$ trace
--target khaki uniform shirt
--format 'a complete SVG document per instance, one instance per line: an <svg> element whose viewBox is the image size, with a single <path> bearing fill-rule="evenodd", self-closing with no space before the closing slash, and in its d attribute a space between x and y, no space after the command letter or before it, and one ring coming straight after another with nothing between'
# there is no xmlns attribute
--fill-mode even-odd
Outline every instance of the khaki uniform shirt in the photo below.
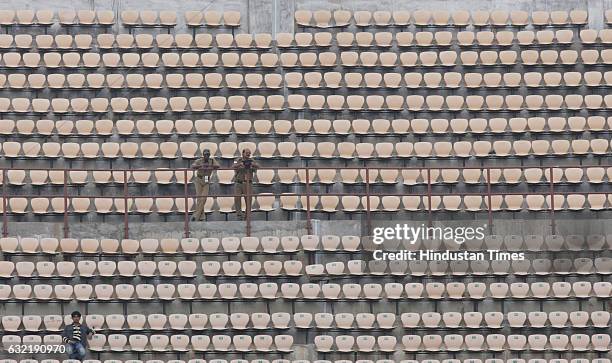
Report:
<svg viewBox="0 0 612 363"><path fill-rule="evenodd" d="M212 158L209 158L207 162L204 158L199 158L192 164L192 168L196 169L196 176L206 182L209 182L212 171L219 166L217 162Z"/></svg>
<svg viewBox="0 0 612 363"><path fill-rule="evenodd" d="M255 174L255 169L259 168L259 164L252 159L251 160L251 168L247 169L243 167L238 167L243 163L244 159L240 157L233 166L236 170L235 175L234 182L239 183L244 183L247 179L251 181L253 180L254 172Z"/></svg>

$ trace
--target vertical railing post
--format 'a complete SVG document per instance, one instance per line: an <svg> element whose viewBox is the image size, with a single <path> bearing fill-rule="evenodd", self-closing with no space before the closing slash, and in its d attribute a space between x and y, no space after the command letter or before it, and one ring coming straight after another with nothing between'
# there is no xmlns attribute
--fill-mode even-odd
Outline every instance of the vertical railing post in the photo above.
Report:
<svg viewBox="0 0 612 363"><path fill-rule="evenodd" d="M427 188L428 208L428 227L432 227L432 204L431 206L432 197L431 172L431 168L427 167Z"/></svg>
<svg viewBox="0 0 612 363"><path fill-rule="evenodd" d="M8 228L7 207L7 195L6 191L7 173L6 169L2 168L2 193L3 213L3 217L2 215L3 221L3 237L8 237Z"/></svg>
<svg viewBox="0 0 612 363"><path fill-rule="evenodd" d="M366 221L367 223L366 228L367 228L366 232L366 236L370 236L371 229L371 225L370 196L370 180L369 175L370 175L368 166L365 167L366 189Z"/></svg>
<svg viewBox="0 0 612 363"><path fill-rule="evenodd" d="M311 214L310 209L310 185L309 168L307 165L305 168L306 175L305 178L305 182L306 206L307 232L309 235L312 234Z"/></svg>
<svg viewBox="0 0 612 363"><path fill-rule="evenodd" d="M124 239L129 239L129 232L128 209L129 211L128 202L128 175L127 170L124 170L123 173L124 183L123 187L124 209Z"/></svg>
<svg viewBox="0 0 612 363"><path fill-rule="evenodd" d="M64 238L68 238L69 236L68 212L68 193L67 189L68 177L68 170L64 168L63 179L63 201L64 205L63 218L63 232Z"/></svg>
<svg viewBox="0 0 612 363"><path fill-rule="evenodd" d="M550 198L551 202L550 204L551 226L551 233L553 236L556 232L555 214L554 189L554 182L553 167L549 167L550 189Z"/></svg>
<svg viewBox="0 0 612 363"><path fill-rule="evenodd" d="M492 203L491 188L491 176L490 169L488 166L486 170L487 182L487 203L488 209L487 207L489 229L489 233L492 234L493 228L492 206L491 203Z"/></svg>
<svg viewBox="0 0 612 363"><path fill-rule="evenodd" d="M246 229L245 233L248 238L251 234L251 192L252 176L251 169L248 169L248 172L245 181L246 190L245 195L245 211Z"/></svg>
<svg viewBox="0 0 612 363"><path fill-rule="evenodd" d="M185 238L189 238L190 234L189 225L189 213L188 192L188 171L186 168L184 171L184 201L185 205L184 220L184 236ZM198 197L201 197L196 195L196 202Z"/></svg>

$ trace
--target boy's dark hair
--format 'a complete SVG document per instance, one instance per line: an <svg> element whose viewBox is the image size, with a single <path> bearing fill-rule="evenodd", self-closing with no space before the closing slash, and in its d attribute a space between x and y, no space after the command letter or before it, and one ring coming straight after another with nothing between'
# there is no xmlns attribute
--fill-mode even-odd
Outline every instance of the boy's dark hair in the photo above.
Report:
<svg viewBox="0 0 612 363"><path fill-rule="evenodd" d="M76 317L74 316L81 317L81 313L78 311L74 311L71 313L71 317Z"/></svg>

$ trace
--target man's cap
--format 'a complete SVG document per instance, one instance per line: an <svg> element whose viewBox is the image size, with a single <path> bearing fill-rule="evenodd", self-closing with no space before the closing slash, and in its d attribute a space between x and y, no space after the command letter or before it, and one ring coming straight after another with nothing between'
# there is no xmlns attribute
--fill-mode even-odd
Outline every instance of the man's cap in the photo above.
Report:
<svg viewBox="0 0 612 363"><path fill-rule="evenodd" d="M74 316L81 317L81 313L78 311L74 311L71 313L71 317L76 317Z"/></svg>

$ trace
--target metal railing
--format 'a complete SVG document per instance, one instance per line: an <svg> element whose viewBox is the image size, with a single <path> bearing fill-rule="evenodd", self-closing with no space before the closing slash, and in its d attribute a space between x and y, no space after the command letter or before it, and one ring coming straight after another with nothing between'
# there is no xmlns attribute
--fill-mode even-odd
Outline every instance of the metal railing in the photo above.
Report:
<svg viewBox="0 0 612 363"><path fill-rule="evenodd" d="M300 171L305 171L304 181L293 182L296 184L305 184L304 192L253 194L252 183L247 183L246 194L207 194L206 198L229 197L245 197L245 221L246 235L250 237L252 218L252 199L259 195L271 197L290 196L305 197L305 202L306 226L308 233L312 233L312 209L310 197L315 196L357 196L365 199L366 233L370 234L372 223L370 197L393 196L421 196L427 198L427 220L431 227L433 220L432 197L437 196L442 197L456 195L464 196L477 195L486 199L489 229L493 227L493 219L492 196L521 195L543 195L543 193L529 192L493 192L491 187L497 183L491 183L491 170L520 169L540 168L549 172L548 176L544 173L548 186L548 191L545 195L550 197L550 205L542 210L549 212L552 232L555 233L555 195L578 194L610 194L606 192L589 191L559 192L555 190L554 170L561 168L578 168L583 169L595 167L604 168L612 167L612 165L557 165L553 166L494 166L480 167L476 166L462 167L392 167L376 166L326 167L261 167L257 170L294 170L298 176ZM129 224L130 206L127 200L143 198L184 198L184 211L178 211L184 215L184 237L190 237L190 197L196 201L199 196L189 191L190 175L194 170L189 168L163 169L63 169L33 168L19 170L63 171L62 195L30 194L8 194L7 171L13 169L2 168L2 233L4 237L8 236L9 214L7 206L9 199L18 197L29 198L45 197L50 198L63 198L63 233L65 238L70 236L69 211L69 201L72 197L68 193L70 171L104 171L123 174L122 193L118 195L99 195L95 194L79 195L78 198L102 198L123 199L123 220L124 238L129 238ZM399 171L412 170L426 171L426 193L371 193L370 170L395 170ZM130 195L129 190L129 173L133 171L148 171L152 173L161 170L166 172L183 173L183 193L176 195ZM432 170L445 170L443 169L468 170L479 170L487 174L484 182L475 185L486 185L486 195L480 192L474 193L433 193ZM364 193L312 193L311 171L326 170L357 170L363 177ZM235 170L230 167L223 167L216 170Z"/></svg>

